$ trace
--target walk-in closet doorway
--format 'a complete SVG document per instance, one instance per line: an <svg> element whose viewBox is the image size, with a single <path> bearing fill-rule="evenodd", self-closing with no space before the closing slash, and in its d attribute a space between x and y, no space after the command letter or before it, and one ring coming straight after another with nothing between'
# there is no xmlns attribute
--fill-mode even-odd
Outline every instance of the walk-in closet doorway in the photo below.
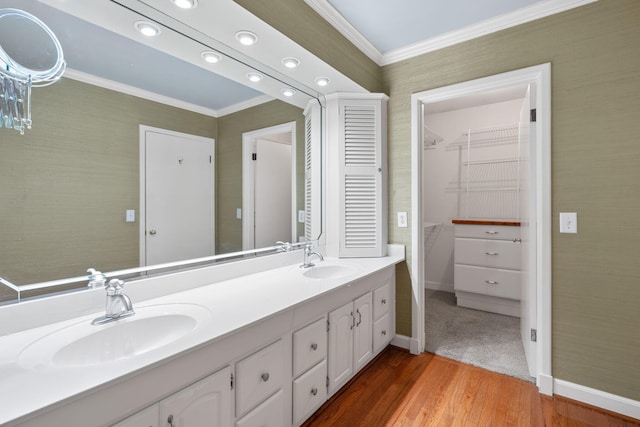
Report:
<svg viewBox="0 0 640 427"><path fill-rule="evenodd" d="M412 98L412 159L413 163L412 266L414 303L412 341L413 349L433 351L434 332L442 332L452 322L437 323L432 316L437 309L439 316L456 304L478 310L498 313L500 317L517 321L508 328L518 329L526 359L524 371L528 370L542 392L551 393L550 260L550 65L546 64L414 94ZM519 293L491 295L495 289L510 281L515 273L519 276ZM465 261L465 245L478 246L489 264L485 266L477 260ZM475 277L489 273L478 282L488 291L475 291L464 284L464 277ZM490 264L506 256L506 265ZM489 318L486 322L497 324L498 320ZM462 316L454 313L452 321Z"/></svg>

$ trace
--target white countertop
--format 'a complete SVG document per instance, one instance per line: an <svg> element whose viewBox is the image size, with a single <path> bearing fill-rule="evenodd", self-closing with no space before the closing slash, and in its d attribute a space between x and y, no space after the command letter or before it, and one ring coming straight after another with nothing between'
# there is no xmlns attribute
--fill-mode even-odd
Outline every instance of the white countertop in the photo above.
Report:
<svg viewBox="0 0 640 427"><path fill-rule="evenodd" d="M74 397L113 381L120 380L133 373L200 346L210 344L272 316L340 288L356 280L404 260L404 252L396 250L387 256L379 258L327 259L324 265L341 262L355 267L355 272L351 275L335 279L316 279L304 277L298 263L258 273L243 276L201 287L143 301L137 304L133 300L134 308L143 312L144 307L165 304L198 304L209 311L197 328L172 343L136 356L98 365L61 367L43 363L24 363L23 350L39 339L59 330L80 322L89 322L105 313L99 312L34 328L0 337L0 425L14 421L53 405L60 404ZM135 321L136 315L114 323ZM41 360L49 360L51 355L43 354ZM93 326L99 328L110 325Z"/></svg>

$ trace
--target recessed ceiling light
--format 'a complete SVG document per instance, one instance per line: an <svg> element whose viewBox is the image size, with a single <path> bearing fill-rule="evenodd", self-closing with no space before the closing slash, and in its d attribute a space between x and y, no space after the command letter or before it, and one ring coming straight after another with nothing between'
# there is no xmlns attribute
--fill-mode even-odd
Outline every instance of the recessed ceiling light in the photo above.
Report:
<svg viewBox="0 0 640 427"><path fill-rule="evenodd" d="M247 76L250 81L255 83L261 81L263 77L261 74L255 73L248 73Z"/></svg>
<svg viewBox="0 0 640 427"><path fill-rule="evenodd" d="M287 97L290 97L292 96L297 92L293 89L289 88L285 88L283 89L282 90L282 94Z"/></svg>
<svg viewBox="0 0 640 427"><path fill-rule="evenodd" d="M257 35L249 31L240 31L236 33L236 37L238 41L242 44L246 46L250 46L256 43L258 39Z"/></svg>
<svg viewBox="0 0 640 427"><path fill-rule="evenodd" d="M300 63L300 62L297 58L291 57L287 57L282 60L282 63L285 67L290 68L292 69L297 67Z"/></svg>
<svg viewBox="0 0 640 427"><path fill-rule="evenodd" d="M211 63L216 63L220 61L221 57L220 55L212 51L205 51L201 53L201 56L206 62Z"/></svg>
<svg viewBox="0 0 640 427"><path fill-rule="evenodd" d="M152 23L145 21L138 21L133 25L139 32L145 36L150 37L157 36L161 32L160 28L156 25Z"/></svg>
<svg viewBox="0 0 640 427"><path fill-rule="evenodd" d="M330 83L330 79L326 77L319 77L315 79L315 83L319 86L323 87L328 85Z"/></svg>
<svg viewBox="0 0 640 427"><path fill-rule="evenodd" d="M198 6L197 0L171 0L172 3L176 6L183 9L190 9L194 8Z"/></svg>

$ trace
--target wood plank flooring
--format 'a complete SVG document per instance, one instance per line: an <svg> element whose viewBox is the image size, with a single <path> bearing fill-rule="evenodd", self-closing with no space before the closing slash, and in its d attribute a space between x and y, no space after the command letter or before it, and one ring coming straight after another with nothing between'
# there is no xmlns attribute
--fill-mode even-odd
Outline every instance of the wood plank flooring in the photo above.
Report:
<svg viewBox="0 0 640 427"><path fill-rule="evenodd" d="M531 426L576 427L585 426L596 427L605 426L640 427L640 421L575 402L565 398L540 395L534 384L428 353L415 356L402 349L389 347L336 395L324 405L305 423L303 427L334 426L356 427L395 426Z"/></svg>

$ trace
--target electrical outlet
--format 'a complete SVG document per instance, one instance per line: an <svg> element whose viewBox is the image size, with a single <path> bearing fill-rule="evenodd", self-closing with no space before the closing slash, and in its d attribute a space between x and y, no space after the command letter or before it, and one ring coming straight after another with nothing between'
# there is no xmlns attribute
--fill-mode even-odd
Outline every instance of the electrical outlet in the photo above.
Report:
<svg viewBox="0 0 640 427"><path fill-rule="evenodd" d="M560 212L560 233L577 233L577 212Z"/></svg>
<svg viewBox="0 0 640 427"><path fill-rule="evenodd" d="M135 210L129 209L127 210L126 211L126 216L125 218L126 222L135 222Z"/></svg>
<svg viewBox="0 0 640 427"><path fill-rule="evenodd" d="M305 211L303 210L299 210L298 213L298 222L300 223L304 223L305 221Z"/></svg>
<svg viewBox="0 0 640 427"><path fill-rule="evenodd" d="M400 228L404 228L408 227L408 225L407 212L399 212L397 213L398 227Z"/></svg>
<svg viewBox="0 0 640 427"><path fill-rule="evenodd" d="M237 208L236 213L236 219L242 219L242 210L241 208Z"/></svg>

